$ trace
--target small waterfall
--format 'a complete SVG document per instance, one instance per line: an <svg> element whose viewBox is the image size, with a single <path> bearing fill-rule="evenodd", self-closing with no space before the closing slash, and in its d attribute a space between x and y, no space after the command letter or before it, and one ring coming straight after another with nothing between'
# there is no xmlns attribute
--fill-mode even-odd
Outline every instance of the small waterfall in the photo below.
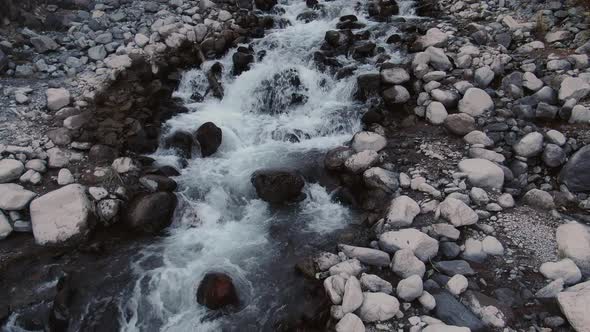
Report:
<svg viewBox="0 0 590 332"><path fill-rule="evenodd" d="M397 1L397 2L399 9L399 16L406 17L415 17L416 15L416 2L418 1L408 0L400 0L402 1Z"/></svg>

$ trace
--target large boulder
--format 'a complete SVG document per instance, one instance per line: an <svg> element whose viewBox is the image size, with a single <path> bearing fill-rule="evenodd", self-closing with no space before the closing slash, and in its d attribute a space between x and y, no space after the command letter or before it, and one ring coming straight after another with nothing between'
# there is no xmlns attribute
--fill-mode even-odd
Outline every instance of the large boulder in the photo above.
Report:
<svg viewBox="0 0 590 332"><path fill-rule="evenodd" d="M570 190L576 192L590 191L590 172L587 171L590 169L590 144L582 148L573 155L562 169L559 175L559 181L567 185Z"/></svg>
<svg viewBox="0 0 590 332"><path fill-rule="evenodd" d="M420 208L418 204L411 198L407 196L403 195L393 199L389 207L386 218L386 222L391 225L395 227L403 227L411 225L414 219L420 212Z"/></svg>
<svg viewBox="0 0 590 332"><path fill-rule="evenodd" d="M488 160L476 158L474 159L466 159L461 161L458 166L461 171L467 174L467 177L472 186L489 189L501 189L504 183L504 172L499 166Z"/></svg>
<svg viewBox="0 0 590 332"><path fill-rule="evenodd" d="M562 292L557 295L557 300L560 308L570 324L576 331L583 332L589 331L590 327L590 289L585 289L578 291L568 291Z"/></svg>
<svg viewBox="0 0 590 332"><path fill-rule="evenodd" d="M387 141L384 137L376 133L367 131L363 131L355 134L352 140L352 147L355 152L359 152L367 150L372 150L377 152L386 147Z"/></svg>
<svg viewBox="0 0 590 332"><path fill-rule="evenodd" d="M235 306L239 304L239 300L237 292L232 279L227 274L215 272L211 272L206 274L200 283L197 290L197 302L211 309L215 310L223 308L231 305Z"/></svg>
<svg viewBox="0 0 590 332"><path fill-rule="evenodd" d="M586 278L590 276L590 227L579 223L571 223L569 224L564 224L558 227L556 233L556 238L558 249L560 256L570 258L578 267Z"/></svg>
<svg viewBox="0 0 590 332"><path fill-rule="evenodd" d="M196 136L196 140L199 142L202 156L205 157L209 156L215 153L221 144L222 140L222 130L213 123L211 122L206 122L197 129Z"/></svg>
<svg viewBox="0 0 590 332"><path fill-rule="evenodd" d="M22 162L14 159L4 159L0 161L0 183L4 183L13 181L18 179L23 173L25 168Z"/></svg>
<svg viewBox="0 0 590 332"><path fill-rule="evenodd" d="M272 203L280 203L299 200L304 197L302 190L305 184L303 176L296 171L284 170L260 170L252 173L251 181L255 188L258 196L263 200Z"/></svg>
<svg viewBox="0 0 590 332"><path fill-rule="evenodd" d="M38 244L56 244L71 240L84 237L89 231L92 225L92 205L86 194L85 186L77 184L71 184L46 194L32 201L30 205L30 212L33 231L35 239Z"/></svg>
<svg viewBox="0 0 590 332"><path fill-rule="evenodd" d="M166 148L173 149L179 152L180 156L184 158L190 159L192 155L193 139L192 135L190 133L182 131L176 131L164 139L164 147Z"/></svg>
<svg viewBox="0 0 590 332"><path fill-rule="evenodd" d="M125 220L127 225L131 228L135 230L147 233L156 233L171 225L173 215L177 204L177 198L173 193L167 192L158 192L145 195L140 195L133 200L129 206Z"/></svg>

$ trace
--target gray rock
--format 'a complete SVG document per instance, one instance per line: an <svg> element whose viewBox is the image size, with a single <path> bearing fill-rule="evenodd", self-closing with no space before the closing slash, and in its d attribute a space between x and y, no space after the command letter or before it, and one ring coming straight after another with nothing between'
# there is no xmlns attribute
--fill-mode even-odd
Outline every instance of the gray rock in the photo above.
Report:
<svg viewBox="0 0 590 332"><path fill-rule="evenodd" d="M452 276L456 274L461 274L467 276L471 276L477 273L473 270L468 262L463 260L453 260L451 261L440 261L435 263L434 265L436 269L449 276Z"/></svg>
<svg viewBox="0 0 590 332"><path fill-rule="evenodd" d="M411 249L418 258L423 261L427 261L437 255L438 249L438 241L415 229L404 229L397 231L390 231L382 234L379 238L379 247L388 252L394 252L401 249Z"/></svg>
<svg viewBox="0 0 590 332"><path fill-rule="evenodd" d="M47 104L47 108L51 111L56 111L70 104L70 95L69 91L63 88L51 88L46 91Z"/></svg>
<svg viewBox="0 0 590 332"><path fill-rule="evenodd" d="M454 134L462 136L472 132L475 130L475 119L468 114L464 113L454 113L456 114L451 114L446 117L444 121L444 126L450 131Z"/></svg>
<svg viewBox="0 0 590 332"><path fill-rule="evenodd" d="M582 105L576 105L572 110L570 117L568 121L568 122L572 124L577 123L587 124L590 123L590 109Z"/></svg>
<svg viewBox="0 0 590 332"><path fill-rule="evenodd" d="M363 293L364 299L362 304L357 313L363 322L370 322L385 321L394 317L399 311L399 301L393 296L383 293Z"/></svg>
<svg viewBox="0 0 590 332"><path fill-rule="evenodd" d="M0 184L0 209L7 211L16 211L25 209L29 202L37 195L33 192L25 189L21 186L16 184L10 183L6 183L4 184Z"/></svg>
<svg viewBox="0 0 590 332"><path fill-rule="evenodd" d="M383 91L383 98L386 103L391 104L402 104L407 102L410 98L410 94L406 88L400 85L396 85Z"/></svg>
<svg viewBox="0 0 590 332"><path fill-rule="evenodd" d="M5 183L10 182L16 180L21 176L24 171L25 167L20 161L13 159L2 159L0 162L0 183Z"/></svg>
<svg viewBox="0 0 590 332"><path fill-rule="evenodd" d="M564 224L558 227L556 233L556 239L559 253L561 257L570 258L578 267L581 271L584 277L590 277L590 227L577 223L571 223L567 224Z"/></svg>
<svg viewBox="0 0 590 332"><path fill-rule="evenodd" d="M420 260L416 257L411 249L402 249L395 252L394 257L392 261L391 270L399 276L403 278L407 278L413 275L417 275L423 278L425 271L425 264Z"/></svg>
<svg viewBox="0 0 590 332"><path fill-rule="evenodd" d="M488 111L490 111L494 108L494 104L491 98L485 91L478 88L469 88L466 92L461 100L459 101L458 108L460 112L468 114L474 117L479 116Z"/></svg>
<svg viewBox="0 0 590 332"><path fill-rule="evenodd" d="M467 290L468 285L468 281L466 277L460 274L456 274L448 281L445 287L452 294L456 296L460 295L461 294L466 290Z"/></svg>
<svg viewBox="0 0 590 332"><path fill-rule="evenodd" d="M358 276L362 272L363 268L359 260L355 259L351 259L339 263L331 267L329 270L330 275L338 275L342 273L352 276Z"/></svg>
<svg viewBox="0 0 590 332"><path fill-rule="evenodd" d="M564 101L571 98L579 100L585 97L590 91L590 86L587 82L580 78L568 77L562 81L560 88L558 96L560 100Z"/></svg>
<svg viewBox="0 0 590 332"><path fill-rule="evenodd" d="M575 192L590 191L590 172L586 171L590 168L590 144L582 148L573 155L562 169L559 175L559 182L566 184L569 190Z"/></svg>
<svg viewBox="0 0 590 332"><path fill-rule="evenodd" d="M0 240L2 240L9 236L12 232L13 230L11 224L10 224L8 219L1 210L0 213Z"/></svg>
<svg viewBox="0 0 590 332"><path fill-rule="evenodd" d="M45 53L51 51L58 50L59 46L53 39L47 36L39 35L36 36L30 39L30 41L33 46L38 53Z"/></svg>
<svg viewBox="0 0 590 332"><path fill-rule="evenodd" d="M442 103L438 102L431 102L426 109L426 118L431 124L438 125L443 124L448 115L448 114L445 107Z"/></svg>
<svg viewBox="0 0 590 332"><path fill-rule="evenodd" d="M467 205L463 202L457 199L449 197L438 206L437 213L438 213L456 227L458 227L475 224L478 219L477 213Z"/></svg>
<svg viewBox="0 0 590 332"><path fill-rule="evenodd" d="M344 292L342 299L342 309L343 313L350 313L354 311L360 307L363 301L363 295L360 283L358 279L354 276L350 276L346 282Z"/></svg>
<svg viewBox="0 0 590 332"><path fill-rule="evenodd" d="M345 161L344 166L347 170L353 173L360 173L375 165L379 161L379 156L377 152L372 150L364 150L366 151L359 152L351 156Z"/></svg>
<svg viewBox="0 0 590 332"><path fill-rule="evenodd" d="M411 225L414 219L420 212L420 208L418 204L411 198L407 196L403 195L396 198L392 201L388 209L386 220L387 223L393 226L398 226L402 227Z"/></svg>
<svg viewBox="0 0 590 332"><path fill-rule="evenodd" d="M428 56L429 60L429 64L436 70L445 71L452 69L453 66L451 62L443 49L437 48L433 46L426 48L425 52Z"/></svg>
<svg viewBox="0 0 590 332"><path fill-rule="evenodd" d="M355 134L352 141L352 148L357 152L368 150L376 151L377 152L385 148L387 144L387 140L382 136L376 133L367 131L363 131Z"/></svg>
<svg viewBox="0 0 590 332"><path fill-rule="evenodd" d="M352 258L356 258L361 262L369 265L380 266L389 266L391 260L389 256L386 252L380 250L369 248L359 247L341 244L338 246L339 250L343 252L347 257Z"/></svg>
<svg viewBox="0 0 590 332"><path fill-rule="evenodd" d="M517 144L513 147L515 152L519 155L525 157L531 157L535 156L539 154L543 151L543 135L538 132L533 132L528 134L521 138Z"/></svg>
<svg viewBox="0 0 590 332"><path fill-rule="evenodd" d="M364 182L368 187L372 188L379 189L392 193L396 191L399 187L398 174L378 167L374 167L367 170L363 173L363 178Z"/></svg>
<svg viewBox="0 0 590 332"><path fill-rule="evenodd" d="M587 314L590 312L590 289L576 292L562 292L557 295L557 300L560 308L570 324L576 331L587 331L590 324L590 315Z"/></svg>
<svg viewBox="0 0 590 332"><path fill-rule="evenodd" d="M558 279L553 281L547 285L536 292L535 295L536 298L545 299L549 299L557 297L558 294L563 291L564 287L564 283L563 279Z"/></svg>
<svg viewBox="0 0 590 332"><path fill-rule="evenodd" d="M58 173L57 182L60 185L67 185L75 182L74 176L73 175L70 170L66 168L62 168Z"/></svg>
<svg viewBox="0 0 590 332"><path fill-rule="evenodd" d="M102 45L98 45L88 49L88 57L93 60L98 61L104 60L106 58L107 54L106 48Z"/></svg>
<svg viewBox="0 0 590 332"><path fill-rule="evenodd" d="M536 189L531 189L524 195L523 200L527 205L535 207L542 209L551 209L555 208L555 204L553 198L550 193L542 190Z"/></svg>
<svg viewBox="0 0 590 332"><path fill-rule="evenodd" d="M465 159L460 162L458 166L461 171L467 174L469 182L474 186L489 189L501 189L504 183L504 172L500 167L488 160L482 159Z"/></svg>
<svg viewBox="0 0 590 332"><path fill-rule="evenodd" d="M396 291L397 291L397 296L401 299L410 302L422 295L423 289L423 284L422 279L419 275L414 275L399 281Z"/></svg>
<svg viewBox="0 0 590 332"><path fill-rule="evenodd" d="M489 85L493 80L495 76L495 74L489 66L486 66L479 68L475 71L475 75L474 78L477 85L481 88L485 88L489 86Z"/></svg>
<svg viewBox="0 0 590 332"><path fill-rule="evenodd" d="M410 80L410 76L406 70L398 67L392 68L385 68L380 71L381 79L383 83L397 85L404 83Z"/></svg>
<svg viewBox="0 0 590 332"><path fill-rule="evenodd" d="M549 279L555 280L559 279L563 279L565 284L570 285L578 283L582 279L582 275L580 270L572 260L568 258L566 258L556 262L548 262L544 263L540 266L539 271L544 276Z"/></svg>
<svg viewBox="0 0 590 332"><path fill-rule="evenodd" d="M447 324L451 325L467 327L474 332L480 332L487 331L485 324L466 307L462 304L451 294L445 290L437 290L432 292L432 294L435 298L437 304L434 313L435 316Z"/></svg>
<svg viewBox="0 0 590 332"><path fill-rule="evenodd" d="M390 294L393 292L393 287L391 283L383 279L376 275L363 273L360 279L362 289L367 291L374 292L380 292Z"/></svg>
<svg viewBox="0 0 590 332"><path fill-rule="evenodd" d="M542 155L542 159L545 164L550 167L556 167L560 166L564 163L566 159L566 155L563 149L557 145L553 144L547 144L544 150Z"/></svg>
<svg viewBox="0 0 590 332"><path fill-rule="evenodd" d="M426 35L418 37L413 46L418 50L423 50L431 46L435 46L440 47L445 45L448 39L448 35L437 28L432 28L427 31Z"/></svg>
<svg viewBox="0 0 590 332"><path fill-rule="evenodd" d="M478 144L480 144L486 147L493 146L495 142L484 133L480 131L476 130L472 130L474 131L471 131L463 137L463 140L469 144L473 145Z"/></svg>
<svg viewBox="0 0 590 332"><path fill-rule="evenodd" d="M341 320L336 324L335 329L336 332L365 332L365 327L361 319L357 316L352 313L348 313L343 316Z"/></svg>

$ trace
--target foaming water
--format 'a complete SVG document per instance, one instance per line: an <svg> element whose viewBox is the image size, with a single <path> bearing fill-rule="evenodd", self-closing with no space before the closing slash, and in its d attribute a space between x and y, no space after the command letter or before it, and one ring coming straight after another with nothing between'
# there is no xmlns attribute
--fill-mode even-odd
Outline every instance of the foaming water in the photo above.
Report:
<svg viewBox="0 0 590 332"><path fill-rule="evenodd" d="M266 36L251 43L256 52L264 50L266 55L238 77L231 75L233 50L219 61L223 66L222 82L225 94L222 100L208 97L197 103L194 95L204 96L208 82L204 74L216 61L208 62L199 69L186 72L175 95L183 99L190 111L168 121L165 126L168 132L183 130L193 132L203 123L211 121L222 129L223 139L219 150L208 158L193 158L177 179L181 201L168 235L160 242L144 250L133 266L139 279L121 304L123 331L271 331L274 323L302 296L297 277L293 273L294 259L301 257L308 247L320 247L334 231L346 227L353 217L349 209L337 203L318 179L318 155L343 143L359 128L363 107L352 100L357 76L337 80L315 68L312 57L321 45L327 30L334 29L340 15L357 14L353 9L357 2L350 0L324 2L323 18L307 23L296 20L297 15L307 10L304 1L289 0L280 6L286 11L281 17L292 23L286 27L268 32ZM250 182L250 175L259 168L294 168L306 175L305 200L297 204L275 209L257 198ZM242 305L239 311L216 317L195 301L197 284L208 271L222 271L230 274L237 286ZM154 156L159 164L177 163L173 152L161 149ZM374 67L369 63L358 67L358 72L369 71ZM362 21L371 29L376 23ZM341 58L345 65L351 60ZM295 93L298 101L291 100Z"/></svg>

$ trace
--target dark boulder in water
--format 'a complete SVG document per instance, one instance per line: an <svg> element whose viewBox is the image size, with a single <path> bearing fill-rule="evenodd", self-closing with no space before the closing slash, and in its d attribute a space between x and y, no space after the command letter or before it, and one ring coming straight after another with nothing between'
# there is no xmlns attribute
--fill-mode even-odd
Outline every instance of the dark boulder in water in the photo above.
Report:
<svg viewBox="0 0 590 332"><path fill-rule="evenodd" d="M275 74L270 78L262 81L260 85L254 91L257 101L256 105L252 105L263 113L276 114L287 112L290 107L302 104L308 101L307 93L307 89L301 80L299 73L296 69L290 68Z"/></svg>
<svg viewBox="0 0 590 332"><path fill-rule="evenodd" d="M56 293L51 310L49 314L48 325L48 330L51 332L66 332L69 326L71 317L70 311L70 307L72 300L73 290L71 286L71 279L69 275L65 275L59 279L56 288Z"/></svg>
<svg viewBox="0 0 590 332"><path fill-rule="evenodd" d="M237 52L233 54L232 58L233 64L233 74L237 76L246 71L250 69L250 65L254 60L254 55L249 50L244 48L240 48Z"/></svg>
<svg viewBox="0 0 590 332"><path fill-rule="evenodd" d="M142 195L135 198L130 205L127 213L126 224L131 228L146 233L156 233L171 225L173 215L177 204L177 198L175 194L168 192L157 192L152 194Z"/></svg>
<svg viewBox="0 0 590 332"><path fill-rule="evenodd" d="M251 181L254 186L259 197L265 201L272 203L280 203L298 201L306 196L302 192L305 182L303 176L296 171L284 170L260 170L253 173Z"/></svg>
<svg viewBox="0 0 590 332"><path fill-rule="evenodd" d="M235 306L239 304L239 300L236 289L230 276L223 273L216 272L212 272L206 274L200 283L197 290L197 302L213 310L217 310L229 306Z"/></svg>
<svg viewBox="0 0 590 332"><path fill-rule="evenodd" d="M192 155L193 139L192 135L190 133L182 131L177 131L165 138L164 143L164 147L169 149L173 149L177 151L181 157L186 158L191 158Z"/></svg>
<svg viewBox="0 0 590 332"><path fill-rule="evenodd" d="M222 140L222 130L213 123L211 122L206 122L198 128L196 134L196 138L200 145L201 149L201 153L203 157L209 156L215 153L221 144Z"/></svg>

